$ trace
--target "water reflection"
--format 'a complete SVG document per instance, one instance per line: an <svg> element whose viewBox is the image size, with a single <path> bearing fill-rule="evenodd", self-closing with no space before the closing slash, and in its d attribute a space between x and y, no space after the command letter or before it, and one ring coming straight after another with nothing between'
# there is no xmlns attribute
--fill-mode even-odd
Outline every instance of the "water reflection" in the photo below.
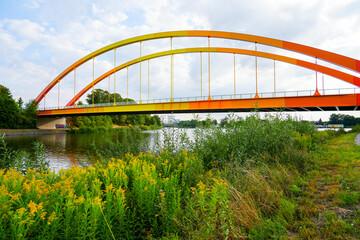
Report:
<svg viewBox="0 0 360 240"><path fill-rule="evenodd" d="M97 148L101 148L107 140L114 141L118 141L126 144L126 140L123 132L107 132L103 133L86 133L76 134L62 133L38 135L7 136L6 139L8 146L15 150L33 152L33 143L38 140L44 144L46 159L50 161L50 170L58 171L62 168L68 168L75 165L79 165L79 161L87 161L87 154L93 143ZM142 134L146 139L147 141L151 141L151 136L154 135L155 131L148 131Z"/></svg>

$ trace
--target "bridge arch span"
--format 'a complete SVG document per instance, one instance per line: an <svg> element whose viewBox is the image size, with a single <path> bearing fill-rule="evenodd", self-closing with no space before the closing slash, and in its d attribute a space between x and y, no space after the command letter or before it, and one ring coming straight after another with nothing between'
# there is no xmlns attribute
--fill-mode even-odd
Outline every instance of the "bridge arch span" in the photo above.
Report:
<svg viewBox="0 0 360 240"><path fill-rule="evenodd" d="M217 38L237 40L257 43L296 52L317 58L337 65L341 67L349 69L358 73L360 73L360 61L355 59L338 54L304 45L276 39L240 33L216 31L192 30L187 31L176 31L156 33L139 36L127 39L111 44L91 53L74 63L66 69L47 85L40 94L36 97L35 102L38 104L55 85L76 68L95 57L104 53L120 47L139 42L163 38L182 37L198 37ZM355 83L355 85L360 86L359 84Z"/></svg>
<svg viewBox="0 0 360 240"><path fill-rule="evenodd" d="M165 51L147 55L139 58L134 59L116 67L116 68L110 70L99 77L89 84L84 88L73 98L68 102L66 106L71 106L75 104L86 92L106 78L114 73L126 68L137 63L148 60L165 56L188 53L204 52L223 53L228 53L255 56L279 61L295 65L322 73L344 81L357 86L360 86L360 78L331 68L298 59L275 54L265 52L242 49L234 48L222 48L216 47L210 48L205 47L201 48L188 48L172 50Z"/></svg>

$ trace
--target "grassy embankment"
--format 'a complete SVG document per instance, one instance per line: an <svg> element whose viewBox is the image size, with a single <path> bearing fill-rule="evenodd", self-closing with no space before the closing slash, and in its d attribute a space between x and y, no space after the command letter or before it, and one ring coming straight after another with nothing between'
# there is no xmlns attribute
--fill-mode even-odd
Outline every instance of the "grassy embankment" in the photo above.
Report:
<svg viewBox="0 0 360 240"><path fill-rule="evenodd" d="M264 122L255 114L242 121L232 120L224 129L208 128L196 129L193 143L181 133L166 133L163 142L154 153L141 153L137 156L129 154L119 154L118 151L132 151L137 154L142 148L127 149L113 145L97 153L101 161L87 168L76 167L61 171L57 174L39 168L32 170L17 167L0 171L0 239L36 238L41 239L85 238L98 239L233 239L341 238L359 238L359 187L360 171L359 166L360 146L354 146L354 133L341 135L334 132L318 132L310 125L277 116L268 116ZM111 159L110 156L122 156L122 159Z"/></svg>
<svg viewBox="0 0 360 240"><path fill-rule="evenodd" d="M300 218L295 222L294 226L301 238L308 239L360 239L360 146L356 145L354 139L358 133L349 133L338 137L321 146L321 149L315 154L314 161L315 165L312 171L307 174L302 193L297 200L299 205L298 210Z"/></svg>

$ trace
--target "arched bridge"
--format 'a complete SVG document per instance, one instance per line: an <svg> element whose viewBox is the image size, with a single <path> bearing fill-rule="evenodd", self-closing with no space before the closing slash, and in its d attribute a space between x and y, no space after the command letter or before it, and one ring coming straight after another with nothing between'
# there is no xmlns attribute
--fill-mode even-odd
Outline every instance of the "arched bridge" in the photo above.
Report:
<svg viewBox="0 0 360 240"><path fill-rule="evenodd" d="M360 110L360 78L356 76L360 74L360 61L356 59L304 45L276 39L239 33L214 31L191 30L193 31L178 31L155 33L131 38L114 43L93 52L74 63L66 69L51 82L46 87L36 98L39 117L88 115L105 114L160 113L217 112L235 111L246 112L256 108L260 111L273 111L280 109L287 111L323 111ZM138 101L109 102L100 104L76 105L77 101L88 91L92 91L93 96L95 86L105 79L109 79L109 93L110 91L110 76L114 75L114 84L116 84L116 73L124 68L127 72L127 89L129 84L128 79L128 68L136 64L140 64L140 70L137 84L140 86ZM141 64L158 57L171 56L170 99L142 99L141 87L144 80L141 75ZM174 54L199 53L200 59L201 90L197 96L174 97ZM275 62L283 62L315 71L314 90L304 91L276 92L276 85ZM234 88L230 89L228 95L217 96L211 94L211 77L210 58L212 53L225 53L234 55ZM255 88L253 94L236 93L235 55L246 55L254 57L255 65ZM258 57L268 59L274 62L274 92L262 93L258 92ZM318 72L355 86L351 89L339 89L335 91L319 90L318 85ZM92 61L93 73L92 79L80 92L75 93L76 79L76 69L88 61ZM95 79L94 74L95 58L110 51L114 52L114 67ZM73 71L74 77L74 95L65 106L60 106L60 82ZM142 56L141 51L143 42L163 38L169 38L169 50ZM116 62L116 50L130 44L139 44L139 57L119 65ZM210 43L213 38L229 39L254 43L254 50L222 47L212 47ZM180 37L194 37L207 38L207 46L173 49L173 39ZM267 52L257 51L258 44L286 50L306 55L311 57L315 60L311 62ZM53 88L56 92L56 84L58 91L58 106L53 108L46 107L45 102L46 96ZM203 77L202 79L203 53L204 61L208 66L208 73L206 93L202 91ZM319 59L337 66L329 67L317 63ZM127 90L127 99L129 99Z"/></svg>

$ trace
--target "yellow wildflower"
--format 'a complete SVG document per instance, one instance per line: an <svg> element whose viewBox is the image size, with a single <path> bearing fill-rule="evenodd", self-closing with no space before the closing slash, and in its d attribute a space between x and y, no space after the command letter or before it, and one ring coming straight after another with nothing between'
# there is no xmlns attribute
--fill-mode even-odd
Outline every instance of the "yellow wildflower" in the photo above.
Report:
<svg viewBox="0 0 360 240"><path fill-rule="evenodd" d="M81 196L80 197L74 200L75 205L76 204L80 204L83 203L85 199Z"/></svg>
<svg viewBox="0 0 360 240"><path fill-rule="evenodd" d="M33 215L37 212L37 207L36 203L31 200L30 199L30 203L28 205L30 212L29 211L31 217Z"/></svg>
<svg viewBox="0 0 360 240"><path fill-rule="evenodd" d="M113 189L115 188L113 186L111 182L110 185L106 186L106 192L108 192L112 190Z"/></svg>
<svg viewBox="0 0 360 240"><path fill-rule="evenodd" d="M40 216L40 217L43 221L45 218L46 212L42 212Z"/></svg>
<svg viewBox="0 0 360 240"><path fill-rule="evenodd" d="M17 201L15 200L19 200L19 197L22 195L19 193L15 193L17 194L11 195L12 200Z"/></svg>

